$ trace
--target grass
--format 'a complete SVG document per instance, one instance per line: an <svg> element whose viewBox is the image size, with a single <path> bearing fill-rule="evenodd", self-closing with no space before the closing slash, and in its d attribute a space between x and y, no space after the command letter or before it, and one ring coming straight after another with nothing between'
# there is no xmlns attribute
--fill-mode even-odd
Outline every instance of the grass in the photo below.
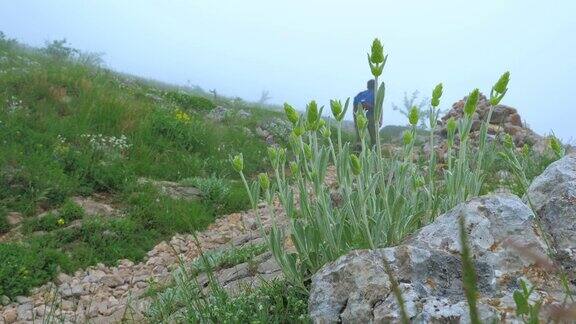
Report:
<svg viewBox="0 0 576 324"><path fill-rule="evenodd" d="M13 265L0 264L0 281L4 287L2 294L12 297L48 280L59 270L68 272L100 262L113 265L118 259L127 258L138 261L156 244L177 232L189 232L202 229L220 215L247 209L247 197L236 173L229 168L229 156L242 152L249 162L249 173L254 174L267 169L264 157L267 144L250 130L263 123L274 123L282 117L279 113L245 105L251 115L244 119L235 118L234 111L222 122L213 121L207 116L216 105L206 94L120 74L98 66L95 58L67 47L64 42L54 42L41 49L27 47L7 38L2 34L0 38L0 206L0 233L10 230L5 217L7 212L18 212L26 216L19 230L25 234L21 242L0 243L0 259L12 257ZM139 185L137 181L140 177L179 182L194 179L190 184L202 186L207 192L201 201L182 201L163 196L149 186ZM74 196L90 196L94 194L108 196L123 217L85 216L69 199ZM14 268L48 268L34 280L24 281L18 288L9 282L18 281ZM27 263L31 253L47 264ZM40 219L36 216L45 211L49 212ZM225 188L224 192L217 194L218 188Z"/></svg>

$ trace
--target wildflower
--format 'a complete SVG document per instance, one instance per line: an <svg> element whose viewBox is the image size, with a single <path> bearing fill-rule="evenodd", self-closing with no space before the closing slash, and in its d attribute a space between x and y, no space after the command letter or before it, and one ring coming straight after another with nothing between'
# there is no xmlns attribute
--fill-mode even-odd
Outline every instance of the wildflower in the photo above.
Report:
<svg viewBox="0 0 576 324"><path fill-rule="evenodd" d="M448 134L454 134L455 131L457 126L456 120L452 117L450 117L447 122L447 124L446 126Z"/></svg>
<svg viewBox="0 0 576 324"><path fill-rule="evenodd" d="M472 116L475 111L476 110L479 97L479 91L476 87L469 95L466 101L464 108L464 113L468 116Z"/></svg>
<svg viewBox="0 0 576 324"><path fill-rule="evenodd" d="M290 170L292 175L294 175L298 174L299 168L298 164L296 162L292 161L291 163L290 161Z"/></svg>
<svg viewBox="0 0 576 324"><path fill-rule="evenodd" d="M434 89L432 95L431 104L433 107L437 107L439 105L440 101L440 97L442 96L443 92L443 87L442 83L439 83Z"/></svg>
<svg viewBox="0 0 576 324"><path fill-rule="evenodd" d="M354 175L358 175L360 174L362 170L361 163L358 157L354 154L350 154L350 162L352 169L352 171Z"/></svg>
<svg viewBox="0 0 576 324"><path fill-rule="evenodd" d="M179 109L178 108L175 112L175 118L179 121L185 123L187 123L191 121L191 119L190 115L186 113L186 112Z"/></svg>
<svg viewBox="0 0 576 324"><path fill-rule="evenodd" d="M412 132L408 131L405 131L403 134L403 143L406 145L410 144L412 142L413 138Z"/></svg>
<svg viewBox="0 0 576 324"><path fill-rule="evenodd" d="M318 124L320 117L317 104L313 99L307 106L307 129L310 130L316 130L318 126Z"/></svg>
<svg viewBox="0 0 576 324"><path fill-rule="evenodd" d="M57 221L57 225L59 226L63 226L65 224L65 220L63 218L59 218Z"/></svg>
<svg viewBox="0 0 576 324"><path fill-rule="evenodd" d="M370 59L371 62L376 64L383 63L385 59L384 56L383 51L383 47L379 39L375 38L372 44Z"/></svg>
<svg viewBox="0 0 576 324"><path fill-rule="evenodd" d="M284 104L284 109L287 117L290 122L295 126L298 122L299 118L299 116L297 112L292 106L287 103Z"/></svg>
<svg viewBox="0 0 576 324"><path fill-rule="evenodd" d="M330 104L332 113L334 118L338 121L340 121L342 120L344 116L341 102L338 100L330 100Z"/></svg>
<svg viewBox="0 0 576 324"><path fill-rule="evenodd" d="M359 111L356 115L357 115L356 120L356 125L359 130L362 131L366 129L366 124L367 126L368 121L366 117L363 113Z"/></svg>
<svg viewBox="0 0 576 324"><path fill-rule="evenodd" d="M419 114L418 107L414 106L410 109L408 116L409 122L412 126L413 126L417 125L419 118Z"/></svg>
<svg viewBox="0 0 576 324"><path fill-rule="evenodd" d="M260 187L265 191L269 189L270 185L270 181L268 175L265 173L260 173L258 176Z"/></svg>
<svg viewBox="0 0 576 324"><path fill-rule="evenodd" d="M232 160L232 164L234 168L237 172L242 172L243 170L244 165L243 162L243 156L241 152L240 154L236 155Z"/></svg>

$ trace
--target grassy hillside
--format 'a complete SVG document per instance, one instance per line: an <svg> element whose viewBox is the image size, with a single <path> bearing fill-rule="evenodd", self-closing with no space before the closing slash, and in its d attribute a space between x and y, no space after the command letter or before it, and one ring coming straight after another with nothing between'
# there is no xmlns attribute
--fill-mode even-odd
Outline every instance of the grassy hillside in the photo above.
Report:
<svg viewBox="0 0 576 324"><path fill-rule="evenodd" d="M78 53L61 42L55 42L41 49L28 48L2 36L0 40L0 260L0 295L24 295L29 288L47 281L60 269L67 272L99 262L110 264L121 258L140 259L157 243L177 232L188 232L203 228L219 215L246 208L247 198L229 164L229 156L243 152L249 174L264 170L267 143L253 131L257 125L278 119L279 113L243 105L245 118L229 116L216 121L207 117L216 106L210 99L153 82L124 76L98 66L93 56ZM203 189L203 199L195 201L179 200L160 194L154 186L143 184L140 178L173 181ZM120 211L118 217L87 216L69 198L100 196ZM11 226L6 219L7 213L23 215L23 221L17 226ZM4 236L6 232L17 235Z"/></svg>

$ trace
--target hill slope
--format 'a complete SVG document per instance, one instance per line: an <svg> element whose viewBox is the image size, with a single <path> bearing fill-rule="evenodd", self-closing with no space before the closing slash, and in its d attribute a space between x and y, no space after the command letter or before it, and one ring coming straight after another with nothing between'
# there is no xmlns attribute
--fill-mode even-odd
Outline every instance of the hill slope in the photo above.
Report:
<svg viewBox="0 0 576 324"><path fill-rule="evenodd" d="M246 208L247 199L228 163L229 155L243 153L247 170L251 174L264 170L267 140L280 140L285 136L274 133L284 131L279 113L244 105L242 110L216 108L216 104L209 99L150 81L127 77L94 64L94 57L77 52L61 42L55 42L42 49L25 47L2 36L0 43L0 259L4 260L0 266L0 295L14 296L24 294L31 288L51 279L59 270L68 272L100 262L111 264L120 258L140 259L157 243L177 232L190 232L205 227L219 215Z"/></svg>

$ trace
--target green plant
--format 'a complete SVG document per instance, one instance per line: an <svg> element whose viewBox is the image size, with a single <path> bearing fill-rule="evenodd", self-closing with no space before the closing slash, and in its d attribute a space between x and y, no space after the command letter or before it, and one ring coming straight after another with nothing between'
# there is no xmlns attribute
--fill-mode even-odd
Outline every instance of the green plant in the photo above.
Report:
<svg viewBox="0 0 576 324"><path fill-rule="evenodd" d="M481 324L478 313L477 304L478 293L476 284L477 280L477 277L472 254L468 241L468 234L465 219L462 214L459 219L459 234L461 251L462 269L462 279L465 296L468 303L468 305L471 324Z"/></svg>
<svg viewBox="0 0 576 324"><path fill-rule="evenodd" d="M7 211L5 207L1 206L0 207L0 234L3 234L9 231L10 229L10 224L8 223L7 216Z"/></svg>
<svg viewBox="0 0 576 324"><path fill-rule="evenodd" d="M180 91L171 91L166 94L167 97L175 103L187 109L196 110L210 110L215 108L215 104L210 100L203 97L191 95L187 93Z"/></svg>
<svg viewBox="0 0 576 324"><path fill-rule="evenodd" d="M56 266L52 261L53 257L49 254L44 254L38 255L26 247L18 244L12 244L0 243L0 272L0 295L5 295L12 297L22 295L26 295L31 287L38 285L51 278L56 273Z"/></svg>
<svg viewBox="0 0 576 324"><path fill-rule="evenodd" d="M534 285L529 290L526 283L524 280L520 280L520 286L521 290L515 290L513 296L516 306L516 315L522 318L525 323L536 324L540 322L540 314L541 302L531 303L529 298L534 290Z"/></svg>
<svg viewBox="0 0 576 324"><path fill-rule="evenodd" d="M217 176L213 175L207 178L199 177L194 177L185 179L179 182L183 185L190 186L194 187L198 189L202 192L203 196L209 203L216 204L223 204L227 199L230 193L230 186L224 179L216 177Z"/></svg>
<svg viewBox="0 0 576 324"><path fill-rule="evenodd" d="M235 156L232 164L243 180L252 207L256 209L261 192L269 206L270 213L273 213L272 202L274 196L278 197L290 222L289 229L289 239L295 247L294 251L285 249L284 245L288 238L285 229L274 224L267 237L271 251L282 268L286 277L295 285L305 289L310 276L322 266L353 249L382 247L397 244L406 236L435 218L438 214L479 193L488 166L493 156L486 142L486 120L483 126L478 150L469 149L468 140L479 91L474 89L466 103L464 119L457 124L453 120L449 133L449 141L454 142L457 126L460 143L459 147L449 146L447 170L437 172L434 153L427 160L415 159L417 149L415 141L420 111L413 109L409 114L410 127L403 135L403 148L389 157L383 157L379 137L375 148L369 148L366 142L367 122L365 115L359 114L356 119L361 138L362 151L358 155L351 154L349 144L332 141L328 127L320 121L320 112L315 103L311 101L302 117L288 105L284 108L294 128L288 142L293 160L288 162L288 151L283 148L269 148L269 159L274 170L274 180L270 186L262 186L266 181L255 182L250 185L243 173L245 165L242 156ZM369 56L370 67L375 78L380 75L386 60L379 41L375 41ZM338 184L337 193L342 196L340 205L334 204L324 183L330 162L334 165ZM438 107L443 88L439 85L433 90L430 119L431 128L435 127ZM508 78L506 72L493 88L492 103L497 104L505 92ZM384 95L384 83L376 89L375 116L381 115ZM333 101L333 115L338 120L342 113L341 105ZM291 189L296 187L297 195Z"/></svg>

